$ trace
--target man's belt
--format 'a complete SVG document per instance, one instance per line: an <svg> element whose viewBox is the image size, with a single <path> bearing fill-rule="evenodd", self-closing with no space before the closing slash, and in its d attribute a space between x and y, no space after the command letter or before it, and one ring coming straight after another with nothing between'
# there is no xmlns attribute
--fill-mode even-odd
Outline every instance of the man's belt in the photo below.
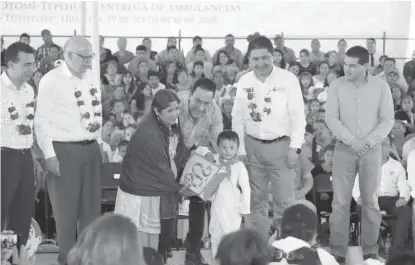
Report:
<svg viewBox="0 0 415 265"><path fill-rule="evenodd" d="M94 143L97 141L94 139L90 140L76 141L62 142L64 141L54 141L54 143L65 144L83 145L89 145Z"/></svg>
<svg viewBox="0 0 415 265"><path fill-rule="evenodd" d="M289 137L285 135L280 137L274 138L276 139L267 140L259 139L254 137L250 135L247 135L251 138L264 144L267 144L277 142L283 140L290 138Z"/></svg>
<svg viewBox="0 0 415 265"><path fill-rule="evenodd" d="M31 151L31 149L30 148L18 149L11 148L5 147L1 147L1 151L10 152L18 152L22 154L25 154Z"/></svg>

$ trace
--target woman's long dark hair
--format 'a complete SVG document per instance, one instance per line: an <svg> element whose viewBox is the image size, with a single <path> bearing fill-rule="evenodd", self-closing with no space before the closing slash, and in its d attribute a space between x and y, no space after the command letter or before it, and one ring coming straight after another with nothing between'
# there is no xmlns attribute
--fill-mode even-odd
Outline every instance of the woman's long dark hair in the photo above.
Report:
<svg viewBox="0 0 415 265"><path fill-rule="evenodd" d="M287 64L286 63L283 52L279 49L275 48L273 51L273 52L277 52L281 54L282 59L280 63L280 68L285 69L286 69Z"/></svg>
<svg viewBox="0 0 415 265"><path fill-rule="evenodd" d="M215 66L220 65L220 56L221 54L225 54L227 56L228 60L228 62L231 58L228 53L224 50L220 50L222 51L219 51L216 58L216 62Z"/></svg>

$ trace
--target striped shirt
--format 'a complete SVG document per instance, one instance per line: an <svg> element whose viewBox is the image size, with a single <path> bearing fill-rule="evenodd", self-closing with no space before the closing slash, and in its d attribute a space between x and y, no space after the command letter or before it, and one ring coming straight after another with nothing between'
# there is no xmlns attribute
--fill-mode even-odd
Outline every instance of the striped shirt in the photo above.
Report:
<svg viewBox="0 0 415 265"><path fill-rule="evenodd" d="M16 149L27 149L32 147L33 143L33 133L26 135L21 135L17 128L17 123L22 123L26 124L26 116L28 115L26 105L34 101L34 89L28 84L26 82L22 84L20 88L16 88L7 75L6 70L0 75L1 91L1 114L0 118L1 122L1 147L6 147ZM10 104L14 105L19 116L18 120L12 120L9 111ZM33 124L31 129L33 130Z"/></svg>
<svg viewBox="0 0 415 265"><path fill-rule="evenodd" d="M356 139L363 139L374 144L381 142L385 139L392 129L394 122L394 108L390 89L387 83L377 77L374 77L368 74L364 82L360 84L353 83L345 77L341 77L332 82L328 90L326 109L326 121L327 125L337 139L349 145Z"/></svg>

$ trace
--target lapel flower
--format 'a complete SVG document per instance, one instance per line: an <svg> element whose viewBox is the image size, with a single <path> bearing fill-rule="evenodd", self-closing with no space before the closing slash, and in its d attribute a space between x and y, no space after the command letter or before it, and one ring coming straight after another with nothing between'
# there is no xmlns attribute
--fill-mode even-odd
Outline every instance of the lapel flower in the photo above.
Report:
<svg viewBox="0 0 415 265"><path fill-rule="evenodd" d="M248 99L248 100L252 100L254 97L254 96L253 92L248 92L248 97L247 95Z"/></svg>
<svg viewBox="0 0 415 265"><path fill-rule="evenodd" d="M76 91L75 93L75 97L78 98L82 96L82 92L80 91Z"/></svg>
<svg viewBox="0 0 415 265"><path fill-rule="evenodd" d="M33 102L31 102L25 105L27 106L25 107L30 108L30 107L33 108L35 107L35 103Z"/></svg>
<svg viewBox="0 0 415 265"><path fill-rule="evenodd" d="M97 93L98 93L97 89L95 88L91 88L90 90L90 94L93 96Z"/></svg>
<svg viewBox="0 0 415 265"><path fill-rule="evenodd" d="M12 106L8 108L9 113L11 113L15 111L16 111L16 107L14 106Z"/></svg>
<svg viewBox="0 0 415 265"><path fill-rule="evenodd" d="M12 120L17 120L19 118L19 114L17 113L13 114L11 114L10 117Z"/></svg>
<svg viewBox="0 0 415 265"><path fill-rule="evenodd" d="M81 100L77 101L77 103L78 107L84 105L85 105L84 101Z"/></svg>
<svg viewBox="0 0 415 265"><path fill-rule="evenodd" d="M100 103L100 101L95 99L95 100L92 101L92 106L98 106Z"/></svg>

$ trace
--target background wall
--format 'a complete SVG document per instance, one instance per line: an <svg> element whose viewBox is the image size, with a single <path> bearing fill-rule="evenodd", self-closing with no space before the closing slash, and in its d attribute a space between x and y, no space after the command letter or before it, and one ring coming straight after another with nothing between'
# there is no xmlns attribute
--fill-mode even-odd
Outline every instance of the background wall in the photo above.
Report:
<svg viewBox="0 0 415 265"><path fill-rule="evenodd" d="M359 37L363 38L370 37L378 38L378 50L382 51L383 47L381 38L384 30L387 37L408 38L410 30L411 1L381 1L361 2L329 1L325 2L279 1L177 1L173 2L159 1L146 2L144 1L128 2L100 2L100 34L106 36L105 46L115 51L117 36L130 36L128 49L133 50L141 42L143 37L152 36L154 49L159 50L165 48L167 36L178 36L180 30L182 36L190 38L182 40L181 46L186 52L191 46L191 36L199 35L205 38L203 46L212 52L223 45L223 37L230 32L239 38L236 46L244 51L246 47L246 35L257 31L270 37L283 31L287 39L286 45L294 49L297 54L301 48L310 48L310 39L314 37L321 38L334 37L334 40L321 40L323 51L336 49L338 39L343 38L348 39L349 47L357 44L364 45L365 40L349 39ZM33 35L40 35L40 31L45 28L50 29L54 35L72 35L75 30L80 31L80 2L1 2L0 32L5 36L6 46L17 39L6 35L19 35L24 32ZM408 57L408 40L386 40L386 54L395 57ZM55 43L64 45L66 37L55 37ZM33 37L32 43L37 48L42 42L40 38ZM90 3L87 3L87 22L91 15ZM309 38L306 40L290 40L291 37ZM87 26L87 34L91 33L90 25Z"/></svg>

